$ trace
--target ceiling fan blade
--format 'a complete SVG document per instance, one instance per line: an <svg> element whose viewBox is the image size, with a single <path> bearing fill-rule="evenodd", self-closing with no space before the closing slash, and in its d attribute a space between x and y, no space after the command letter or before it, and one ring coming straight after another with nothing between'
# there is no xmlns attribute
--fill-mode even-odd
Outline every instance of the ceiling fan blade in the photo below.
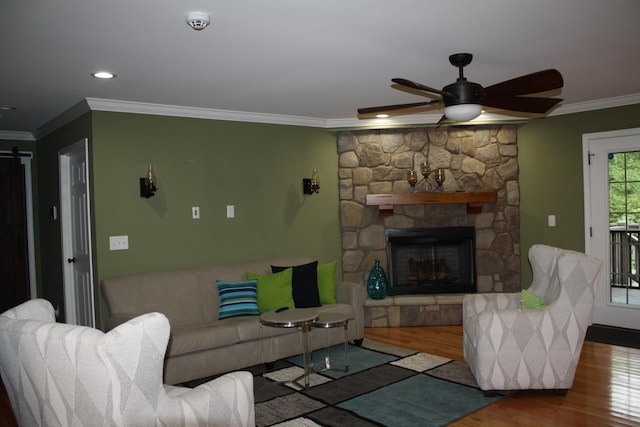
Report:
<svg viewBox="0 0 640 427"><path fill-rule="evenodd" d="M561 74L555 69L549 69L529 74L509 80L484 88L485 96L494 97L504 97L538 93L563 87L563 79Z"/></svg>
<svg viewBox="0 0 640 427"><path fill-rule="evenodd" d="M433 93L450 96L456 96L452 94L447 92L446 92L417 83L406 79L400 78L393 78L392 81L400 85L415 89Z"/></svg>
<svg viewBox="0 0 640 427"><path fill-rule="evenodd" d="M414 103L402 104L382 106L377 107L361 108L358 109L358 114L363 114L361 115L379 113L402 109L420 107L436 104L442 103L442 100L432 100L430 101L426 101Z"/></svg>
<svg viewBox="0 0 640 427"><path fill-rule="evenodd" d="M555 98L529 97L506 96L504 97L487 97L482 100L482 105L507 110L522 112L535 113L543 114L547 112L563 99Z"/></svg>

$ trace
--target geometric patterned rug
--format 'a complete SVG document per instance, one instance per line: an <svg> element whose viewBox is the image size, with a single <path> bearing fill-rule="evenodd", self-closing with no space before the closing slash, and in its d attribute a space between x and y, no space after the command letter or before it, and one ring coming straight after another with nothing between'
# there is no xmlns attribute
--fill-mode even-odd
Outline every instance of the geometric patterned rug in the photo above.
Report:
<svg viewBox="0 0 640 427"><path fill-rule="evenodd" d="M297 378L302 372L302 357L295 357L277 362L275 368L267 372L262 364L248 369L254 374L254 387L256 407L256 426L294 427L339 426L369 427L374 426L443 426L497 401L505 396L484 397L466 363L428 354L416 352L365 339L361 347L349 345L349 372L330 370L310 375L310 390L301 390L294 384L281 382ZM344 346L337 346L317 351L313 354L315 365L340 367L344 365Z"/></svg>

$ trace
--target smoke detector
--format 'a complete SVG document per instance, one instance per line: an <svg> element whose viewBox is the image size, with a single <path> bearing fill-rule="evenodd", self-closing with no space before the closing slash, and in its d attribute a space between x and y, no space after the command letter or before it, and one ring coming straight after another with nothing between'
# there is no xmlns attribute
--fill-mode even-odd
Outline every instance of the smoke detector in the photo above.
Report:
<svg viewBox="0 0 640 427"><path fill-rule="evenodd" d="M210 14L203 12L191 12L187 14L186 22L189 26L195 30L201 30L205 28L209 25L210 21Z"/></svg>

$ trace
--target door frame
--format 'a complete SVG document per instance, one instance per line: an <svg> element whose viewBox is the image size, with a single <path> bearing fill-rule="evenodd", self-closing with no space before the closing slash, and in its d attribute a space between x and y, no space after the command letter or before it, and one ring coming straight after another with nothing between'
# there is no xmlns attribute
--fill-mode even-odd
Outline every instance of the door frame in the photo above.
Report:
<svg viewBox="0 0 640 427"><path fill-rule="evenodd" d="M6 158L15 157L16 153L19 157L24 170L25 209L27 225L27 250L29 277L30 299L37 298L37 284L35 248L35 236L33 203L32 166L33 153L26 151L10 151L2 150L0 154L1 157Z"/></svg>
<svg viewBox="0 0 640 427"><path fill-rule="evenodd" d="M92 251L93 244L91 215L89 169L88 139L85 138L60 150L58 154L59 158L60 192L60 217L62 254L63 286L65 306L65 323L77 324L77 318L76 311L78 302L75 290L73 271L66 259L66 254L73 253L73 235L74 225L71 213L72 212L69 177L70 173L70 155L80 149L84 153L86 165L87 216L86 220L88 243L89 281L90 305L89 309L91 313L91 325L86 326L95 327L95 302L93 256Z"/></svg>
<svg viewBox="0 0 640 427"><path fill-rule="evenodd" d="M591 185L592 167L591 162L591 158L593 154L590 149L593 143L599 140L627 137L640 136L640 128L631 128L618 130L582 134L582 148L584 159L583 175L584 197L585 241L585 253L592 255L594 254L594 238L599 231L593 223L594 219L592 213L593 194L594 190ZM606 307L619 309L622 310L614 315L610 314L609 320L619 323L615 326L638 329L638 325L628 319L621 313L626 310L633 310L636 316L640 309L639 307L631 307L610 302L610 246L609 235L607 232L607 252L609 256L602 260L603 264L595 295L597 299L605 297ZM592 315L592 321L599 316L598 311L597 300ZM606 287L604 290L600 288L606 283ZM609 203L607 199L607 217ZM638 146L640 150L640 139Z"/></svg>

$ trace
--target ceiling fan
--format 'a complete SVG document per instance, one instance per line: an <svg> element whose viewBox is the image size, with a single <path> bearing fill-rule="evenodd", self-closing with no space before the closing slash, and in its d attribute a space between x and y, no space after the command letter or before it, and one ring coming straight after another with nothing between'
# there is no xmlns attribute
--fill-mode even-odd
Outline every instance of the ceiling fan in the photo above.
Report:
<svg viewBox="0 0 640 427"><path fill-rule="evenodd" d="M468 53L458 53L449 56L450 63L459 69L459 76L455 83L450 84L440 90L402 78L392 78L393 82L403 87L434 94L440 95L440 99L413 103L364 108L358 109L359 115L383 114L398 110L408 110L402 114L420 112L417 108L433 105L444 104L444 115L438 124L447 119L456 122L460 122L472 120L481 114L483 106L519 112L542 114L546 113L563 99L522 96L557 89L563 87L563 77L556 69L549 69L529 74L489 86L485 88L479 84L470 82L464 77L463 68L471 62L473 55Z"/></svg>

